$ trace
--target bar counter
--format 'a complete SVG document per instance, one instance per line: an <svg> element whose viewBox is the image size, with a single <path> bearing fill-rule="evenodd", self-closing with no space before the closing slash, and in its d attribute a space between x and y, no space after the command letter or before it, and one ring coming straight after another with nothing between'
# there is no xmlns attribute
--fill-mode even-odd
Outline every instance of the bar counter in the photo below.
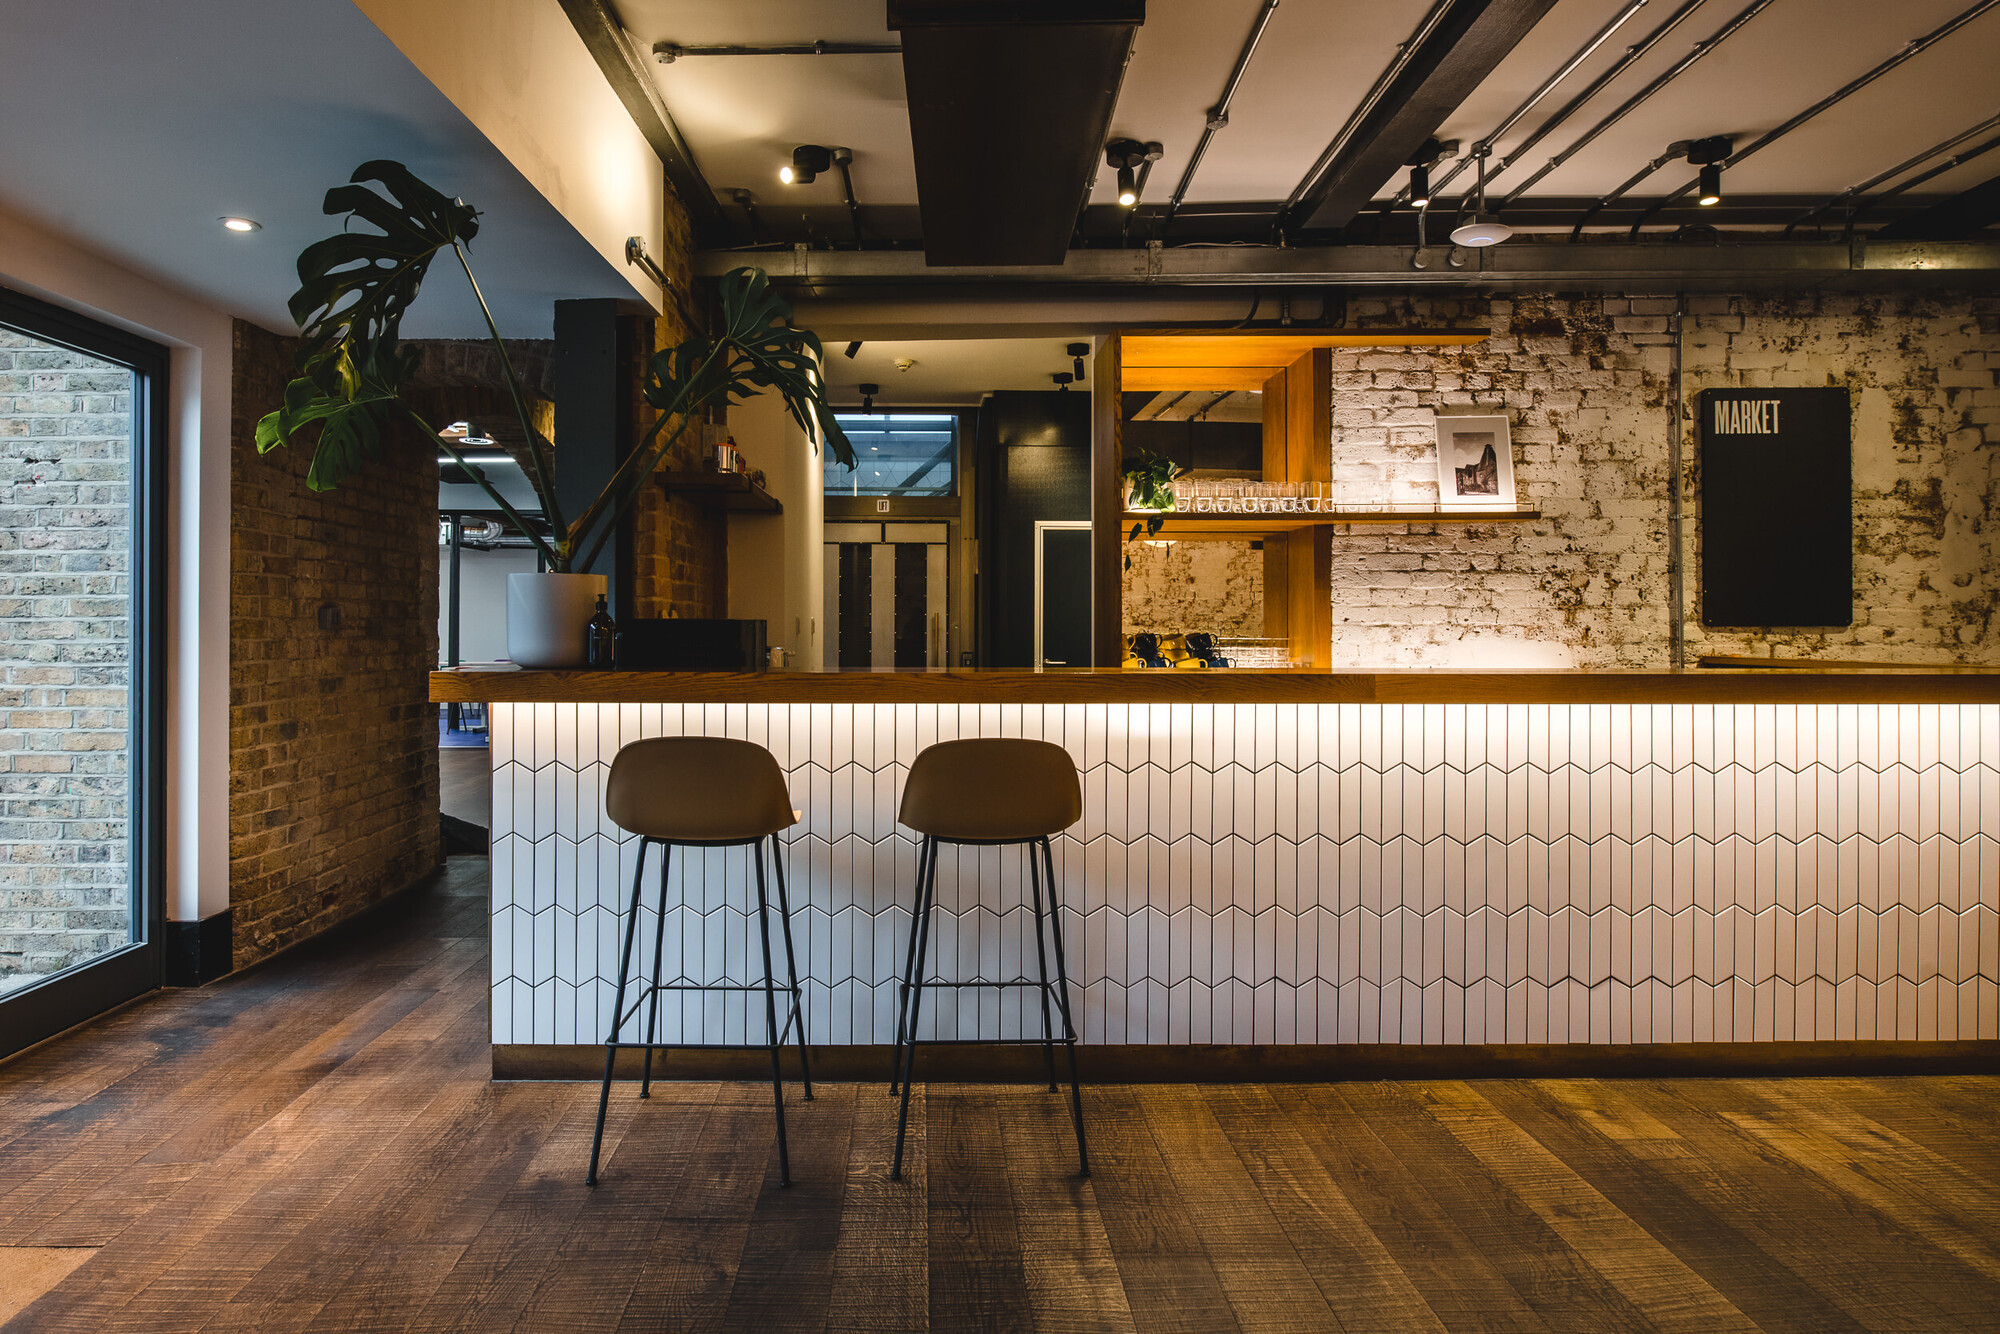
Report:
<svg viewBox="0 0 2000 1334"><path fill-rule="evenodd" d="M922 746L963 735L1027 735L1064 744L1084 774L1085 816L1054 845L1086 1042L1201 1062L1199 1051L1423 1045L1444 1050L1825 1042L1990 1043L2000 1032L2000 670L1832 669L1657 672L1179 672L609 673L458 670L432 675L431 699L491 705L495 1073L568 1072L603 1035L635 845L602 816L601 782L619 746L647 736L690 734L745 736L776 753L805 817L785 840L815 1045L887 1044L915 871L915 841L893 821L903 770ZM964 848L941 861L938 930L942 972L1019 973L1027 873L1017 850ZM717 849L675 857L666 968L697 980L753 981L743 853ZM1017 1037L1030 1032L1015 996L940 993L939 1036ZM739 1041L762 1021L735 998L691 996L666 1022L679 1041Z"/></svg>

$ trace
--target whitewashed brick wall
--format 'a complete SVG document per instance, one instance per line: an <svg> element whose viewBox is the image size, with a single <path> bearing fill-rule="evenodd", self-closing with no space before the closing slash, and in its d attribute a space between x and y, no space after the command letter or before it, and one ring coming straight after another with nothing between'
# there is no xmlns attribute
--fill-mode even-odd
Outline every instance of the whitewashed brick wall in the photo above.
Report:
<svg viewBox="0 0 2000 1334"><path fill-rule="evenodd" d="M1479 666L1666 667L1670 657L1668 515L1673 297L1518 297L1498 299L1444 297L1350 302L1350 323L1366 326L1456 325L1491 329L1478 346L1405 351L1364 349L1334 353L1332 466L1335 482L1402 504L1434 504L1437 494L1431 415L1442 408L1505 410L1511 421L1519 500L1545 516L1532 524L1361 526L1338 529L1333 552L1333 664L1356 667ZM1845 386L1853 392L1857 622L1847 631L1706 632L1699 623L1699 450L1691 420L1684 418L1688 653L1771 653L1918 662L2000 662L2000 298L1898 295L1690 296L1682 343L1685 413L1703 388ZM1222 592L1197 578L1173 606L1174 586L1137 558L1150 620L1186 620Z"/></svg>

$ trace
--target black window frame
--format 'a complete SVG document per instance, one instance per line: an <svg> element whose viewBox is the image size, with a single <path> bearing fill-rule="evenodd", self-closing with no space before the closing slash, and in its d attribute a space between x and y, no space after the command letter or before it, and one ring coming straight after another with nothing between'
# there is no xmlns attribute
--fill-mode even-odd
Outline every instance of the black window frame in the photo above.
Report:
<svg viewBox="0 0 2000 1334"><path fill-rule="evenodd" d="M0 1060L162 986L165 951L165 851L167 548L169 350L163 345L60 306L0 286L0 325L50 344L120 365L133 372L129 567L131 640L129 714L128 904L133 938L128 945L0 997Z"/></svg>

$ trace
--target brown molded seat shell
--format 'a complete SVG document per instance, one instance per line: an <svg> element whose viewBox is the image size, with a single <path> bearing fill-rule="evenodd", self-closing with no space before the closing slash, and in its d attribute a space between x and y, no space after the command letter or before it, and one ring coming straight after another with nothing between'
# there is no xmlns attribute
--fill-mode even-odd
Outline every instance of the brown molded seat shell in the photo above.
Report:
<svg viewBox="0 0 2000 1334"><path fill-rule="evenodd" d="M796 821L781 767L769 750L748 741L713 737L667 737L634 742L623 747L613 761L605 789L605 812L619 827L641 836L673 842L700 843L750 842L792 826Z"/></svg>
<svg viewBox="0 0 2000 1334"><path fill-rule="evenodd" d="M1082 817L1082 797L1078 772L1068 752L1053 743L1031 739L977 738L938 743L921 751L912 763L905 782L898 821L927 836L953 841L980 842L1024 841L1049 836L1069 827Z"/></svg>

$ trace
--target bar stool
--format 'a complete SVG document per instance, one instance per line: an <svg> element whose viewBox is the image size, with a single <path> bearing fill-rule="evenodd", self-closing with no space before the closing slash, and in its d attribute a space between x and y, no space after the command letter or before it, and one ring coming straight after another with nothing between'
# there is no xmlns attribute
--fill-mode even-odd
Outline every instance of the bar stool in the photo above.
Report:
<svg viewBox="0 0 2000 1334"><path fill-rule="evenodd" d="M1077 771L1067 751L1051 743L1026 739L982 738L937 743L917 754L906 777L898 821L921 834L917 903L901 986L890 1092L901 1094L892 1180L900 1177L922 999L925 988L1035 988L1040 998L1044 1053L1051 1093L1057 1090L1054 1047L1063 1044L1068 1053L1072 1115L1082 1177L1089 1175L1063 939L1060 924L1049 837L1075 823L1082 814L1082 795ZM934 911L938 848L944 843L974 845L1027 844L1040 979L924 981L930 921ZM1052 984L1044 938L1043 884L1048 888L1046 922L1057 965ZM1063 1036L1054 1035L1050 1004L1052 995L1062 1021ZM1027 1046L1035 1039L1007 1040Z"/></svg>
<svg viewBox="0 0 2000 1334"><path fill-rule="evenodd" d="M672 737L638 741L622 748L612 764L605 789L605 812L620 828L641 835L625 937L587 1184L595 1186L615 1059L619 1049L640 1047L645 1050L640 1097L649 1098L652 1057L655 1048L769 1050L771 1058L781 1185L790 1186L780 1055L785 1036L795 1025L805 1099L812 1100L805 1021L795 963L783 861L776 834L797 822L779 763L765 748L743 740L705 737ZM672 848L750 846L756 873L758 930L766 976L761 986L693 982L684 975L664 984L661 980L666 888ZM665 1043L656 1041L661 991L757 992L765 993L767 1044ZM660 891L651 979L629 1010L624 1005L635 940L647 849L653 843L661 846ZM789 983L781 989L775 984L763 853L765 838L770 840ZM622 1030L644 1005L648 1007L644 1042L621 1041ZM790 993L789 1013L782 1031L778 1023L775 992L782 989Z"/></svg>

